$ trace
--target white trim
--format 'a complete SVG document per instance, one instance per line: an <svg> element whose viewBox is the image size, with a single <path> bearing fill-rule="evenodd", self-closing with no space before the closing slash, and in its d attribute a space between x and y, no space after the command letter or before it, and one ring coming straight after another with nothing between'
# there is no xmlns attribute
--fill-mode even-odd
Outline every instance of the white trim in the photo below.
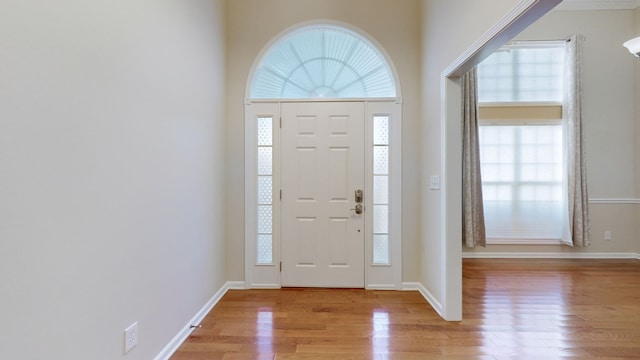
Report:
<svg viewBox="0 0 640 360"><path fill-rule="evenodd" d="M265 265L257 265L255 260L256 248L255 240L257 236L256 228L257 216L255 209L257 196L256 191L256 130L255 119L258 115L274 117L274 122L281 117L281 105L285 103L306 102L302 100L275 100L269 101L262 99L255 101L247 99L245 103L245 241L245 288L281 288L279 265L281 258L280 219L280 200L276 195L281 188L280 179L280 133L274 124L273 155L273 214L274 218L273 235L273 264ZM367 125L372 115L387 114L392 118L390 125L390 179L389 192L390 200L389 237L392 242L390 246L390 265L381 266L365 262L365 278L362 286L366 288L381 286L387 288L392 286L399 290L402 280L402 133L402 99L389 98L391 99L350 99L349 102L359 102L365 104L365 116ZM365 248L366 259L371 258L371 239L367 237ZM370 146L366 145L365 155L366 165L371 162ZM372 230L370 219L365 227ZM318 99L318 102L326 102L326 99ZM373 133L367 127L367 134ZM371 172L367 170L367 178ZM344 102L341 98L337 102ZM367 187L372 188L371 183ZM368 202L370 197L366 197ZM370 212L366 212L369 217Z"/></svg>
<svg viewBox="0 0 640 360"><path fill-rule="evenodd" d="M226 293L229 289L235 289L240 284L245 284L242 282L233 282L229 281L224 284L212 297L194 316L170 341L154 358L154 360L168 360L178 349L194 330L191 326L199 324Z"/></svg>
<svg viewBox="0 0 640 360"><path fill-rule="evenodd" d="M418 291L423 297L431 306L438 315L444 318L444 309L442 305L438 301L421 283L417 282L402 282L402 291Z"/></svg>
<svg viewBox="0 0 640 360"><path fill-rule="evenodd" d="M372 103L377 102L394 102L398 104L402 104L402 97L382 97L380 98L311 98L289 99L256 99L246 98L244 104L246 105L264 103L298 103L333 102L362 102L364 101Z"/></svg>
<svg viewBox="0 0 640 360"><path fill-rule="evenodd" d="M394 284L369 284L365 286L365 289L370 290L398 290L397 286Z"/></svg>
<svg viewBox="0 0 640 360"><path fill-rule="evenodd" d="M245 287L245 289L280 289L282 288L280 284L253 284L249 287Z"/></svg>
<svg viewBox="0 0 640 360"><path fill-rule="evenodd" d="M494 258L501 259L640 259L640 254L636 253L594 253L572 252L463 252L463 258L476 259L490 259Z"/></svg>
<svg viewBox="0 0 640 360"><path fill-rule="evenodd" d="M245 282L243 281L227 281L227 289L230 290L245 290L246 288Z"/></svg>
<svg viewBox="0 0 640 360"><path fill-rule="evenodd" d="M561 239L543 239L521 238L486 238L487 245L562 245Z"/></svg>
<svg viewBox="0 0 640 360"><path fill-rule="evenodd" d="M443 73L444 77L460 77L471 68L496 51L523 30L549 11L559 4L563 0L522 0L494 25L477 40L451 64L447 67Z"/></svg>
<svg viewBox="0 0 640 360"><path fill-rule="evenodd" d="M580 10L631 10L640 6L640 0L564 0L555 10L567 11Z"/></svg>
<svg viewBox="0 0 640 360"><path fill-rule="evenodd" d="M279 124L280 114L280 103L276 102L269 103L265 102L257 103L248 102L245 106L245 153L244 158L245 172L244 179L245 187L244 206L245 242L245 259L244 263L245 271L245 287L250 288L262 286L261 284L271 284L279 281L279 264L280 260L279 235L279 209L280 203L276 194L280 188L278 168L279 168L279 132L275 124ZM273 263L269 265L258 265L256 259L257 217L257 145L256 120L257 116L269 116L273 118L274 125L273 138L273 200L272 204L274 217L272 259Z"/></svg>
<svg viewBox="0 0 640 360"><path fill-rule="evenodd" d="M592 198L590 199L589 200L589 204L640 204L640 198Z"/></svg>
<svg viewBox="0 0 640 360"><path fill-rule="evenodd" d="M558 107L563 106L563 102L541 101L538 102L534 101L515 101L511 102L477 102L480 108L487 107L485 108L496 107Z"/></svg>

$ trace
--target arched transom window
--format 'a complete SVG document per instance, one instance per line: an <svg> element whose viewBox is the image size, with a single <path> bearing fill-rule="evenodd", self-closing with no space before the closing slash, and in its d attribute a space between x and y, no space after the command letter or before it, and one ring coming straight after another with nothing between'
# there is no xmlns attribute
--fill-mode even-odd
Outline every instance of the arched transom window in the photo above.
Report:
<svg viewBox="0 0 640 360"><path fill-rule="evenodd" d="M256 99L340 98L371 98L396 97L396 88L393 74L385 58L372 43L357 33L341 27L328 25L315 25L299 29L287 35L272 45L256 68L251 84L250 97Z"/></svg>

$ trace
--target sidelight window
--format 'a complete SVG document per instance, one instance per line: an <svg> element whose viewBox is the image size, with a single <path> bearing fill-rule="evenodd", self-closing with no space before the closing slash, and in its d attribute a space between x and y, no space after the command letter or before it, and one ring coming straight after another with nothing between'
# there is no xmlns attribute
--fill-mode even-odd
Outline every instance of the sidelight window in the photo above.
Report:
<svg viewBox="0 0 640 360"><path fill-rule="evenodd" d="M273 117L257 117L257 197L258 201L257 206L257 264L264 265L273 263L273 156Z"/></svg>

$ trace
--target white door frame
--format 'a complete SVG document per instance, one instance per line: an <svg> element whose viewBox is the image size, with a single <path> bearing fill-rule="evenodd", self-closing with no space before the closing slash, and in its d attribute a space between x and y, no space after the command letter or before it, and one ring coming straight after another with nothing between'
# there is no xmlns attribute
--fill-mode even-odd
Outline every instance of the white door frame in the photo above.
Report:
<svg viewBox="0 0 640 360"><path fill-rule="evenodd" d="M389 200L389 213L390 265L376 265L372 263L372 226L371 211L365 211L365 289L402 290L402 106L401 98L385 98L381 99L315 99L293 100L245 100L245 277L245 288L280 288L280 202L279 198L280 184L280 138L279 127L281 102L331 102L356 101L365 103L365 132L366 192L372 190L372 135L371 120L374 115L390 115L390 136L389 155L390 159ZM273 260L270 264L257 264L257 136L256 121L257 117L272 117L274 126L273 141ZM366 196L365 200L370 200L371 196ZM372 208L366 203L367 208Z"/></svg>

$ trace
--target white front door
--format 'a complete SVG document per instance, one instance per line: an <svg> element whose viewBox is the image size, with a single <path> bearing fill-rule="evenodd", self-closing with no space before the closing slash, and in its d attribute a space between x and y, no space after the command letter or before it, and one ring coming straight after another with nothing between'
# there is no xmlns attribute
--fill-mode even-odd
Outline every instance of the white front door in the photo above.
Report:
<svg viewBox="0 0 640 360"><path fill-rule="evenodd" d="M282 149L281 154L282 195L281 210L281 255L282 265L281 286L310 287L364 287L365 230L364 213L358 214L354 210L358 204L355 197L355 190L364 190L365 178L364 142L365 138L365 105L361 102L314 102L310 103L283 103L281 110L282 123L281 138Z"/></svg>

